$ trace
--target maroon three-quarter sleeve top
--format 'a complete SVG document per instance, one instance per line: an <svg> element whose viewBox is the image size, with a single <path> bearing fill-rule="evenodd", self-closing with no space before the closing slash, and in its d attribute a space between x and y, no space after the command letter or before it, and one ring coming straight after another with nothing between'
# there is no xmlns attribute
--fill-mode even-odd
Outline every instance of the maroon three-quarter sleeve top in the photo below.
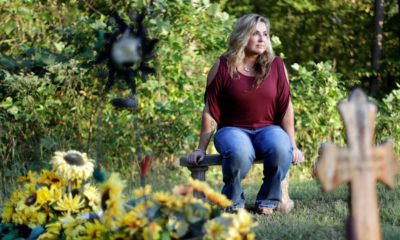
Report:
<svg viewBox="0 0 400 240"><path fill-rule="evenodd" d="M211 115L218 124L218 128L231 126L253 130L271 125L280 125L285 114L290 100L290 87L285 72L283 60L276 56L272 63L270 71L266 79L260 85L256 90L252 86L255 77L250 77L238 72L238 78L232 79L229 74L226 57L221 57L219 67L216 75L212 82L207 87L205 93L205 101L207 101Z"/></svg>

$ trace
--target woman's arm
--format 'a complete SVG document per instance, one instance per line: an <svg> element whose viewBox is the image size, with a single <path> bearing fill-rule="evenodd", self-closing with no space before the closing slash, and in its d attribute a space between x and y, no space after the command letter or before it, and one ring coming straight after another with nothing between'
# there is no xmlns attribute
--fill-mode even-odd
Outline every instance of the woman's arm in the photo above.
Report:
<svg viewBox="0 0 400 240"><path fill-rule="evenodd" d="M190 163L196 165L205 158L206 150L213 134L216 128L216 122L212 117L210 113L208 108L208 104L206 104L203 111L202 116L202 120L200 134L200 138L198 148L190 155L188 159Z"/></svg>
<svg viewBox="0 0 400 240"><path fill-rule="evenodd" d="M281 124L281 126L288 135L290 139L293 149L293 158L292 163L295 165L299 163L304 161L304 156L302 152L297 147L295 139L294 120L294 113L293 106L291 100L290 101L287 110Z"/></svg>
<svg viewBox="0 0 400 240"><path fill-rule="evenodd" d="M207 101L203 110L202 117L199 143L198 148L188 157L188 161L192 164L196 165L204 159L208 145L214 132L216 128L217 124L213 117L211 116L208 104ZM207 86L213 81L218 71L219 65L219 61L218 59L210 70L207 79Z"/></svg>
<svg viewBox="0 0 400 240"><path fill-rule="evenodd" d="M286 112L282 121L281 126L289 136L293 148L297 148L297 146L295 140L294 120L294 113L293 106L291 101L290 99Z"/></svg>
<svg viewBox="0 0 400 240"><path fill-rule="evenodd" d="M302 152L297 147L295 139L294 115L294 110L293 105L291 100L290 98L289 103L286 112L281 123L281 126L288 135L290 139L293 149L293 158L292 163L295 165L303 161L304 161L304 156ZM286 78L289 84L289 79L286 67L284 67Z"/></svg>

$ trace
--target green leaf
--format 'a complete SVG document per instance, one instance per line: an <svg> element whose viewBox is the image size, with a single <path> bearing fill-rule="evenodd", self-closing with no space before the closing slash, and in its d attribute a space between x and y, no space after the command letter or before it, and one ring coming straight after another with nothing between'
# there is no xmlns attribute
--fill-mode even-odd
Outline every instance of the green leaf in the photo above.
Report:
<svg viewBox="0 0 400 240"><path fill-rule="evenodd" d="M7 112L15 116L18 114L19 110L17 106L14 106L10 107L8 110L7 108Z"/></svg>
<svg viewBox="0 0 400 240"><path fill-rule="evenodd" d="M11 22L6 23L3 28L4 28L4 31L6 35L9 35L16 27L16 23L13 21L9 21Z"/></svg>
<svg viewBox="0 0 400 240"><path fill-rule="evenodd" d="M6 108L6 109L12 106L13 104L13 99L11 97L7 97L6 100L0 103L0 107L2 108Z"/></svg>
<svg viewBox="0 0 400 240"><path fill-rule="evenodd" d="M65 47L65 44L62 42L57 42L59 43L55 42L53 44L58 52L62 52Z"/></svg>

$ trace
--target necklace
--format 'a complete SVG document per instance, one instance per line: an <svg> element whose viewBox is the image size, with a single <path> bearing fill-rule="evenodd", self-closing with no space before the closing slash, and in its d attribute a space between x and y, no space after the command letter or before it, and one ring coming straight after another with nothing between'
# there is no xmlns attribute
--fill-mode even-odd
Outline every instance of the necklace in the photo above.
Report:
<svg viewBox="0 0 400 240"><path fill-rule="evenodd" d="M246 72L251 72L252 71L254 66L251 66L243 65L243 70Z"/></svg>

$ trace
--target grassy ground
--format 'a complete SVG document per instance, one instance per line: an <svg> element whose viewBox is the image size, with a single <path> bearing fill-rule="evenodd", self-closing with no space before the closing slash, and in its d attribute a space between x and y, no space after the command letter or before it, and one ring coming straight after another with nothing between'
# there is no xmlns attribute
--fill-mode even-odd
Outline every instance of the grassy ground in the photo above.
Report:
<svg viewBox="0 0 400 240"><path fill-rule="evenodd" d="M257 239L336 239L345 239L345 224L348 214L347 202L348 198L348 187L344 186L340 187L332 192L327 194L322 192L318 183L314 180L298 180L291 177L290 187L289 189L291 198L295 201L295 208L290 214L276 213L270 216L263 216L254 214L254 218L258 222L258 226L254 229L256 233ZM377 185L379 197L380 216L383 239L400 239L400 176L395 190L389 190L380 184ZM152 168L151 174L148 178L148 183L152 185L155 191L159 190L168 191L174 186L185 181L190 175L187 169L164 166ZM261 183L261 173L259 169L255 168L250 173L243 183L247 204L246 206L250 211L254 206L255 197ZM207 182L215 189L219 191L222 186L222 178L220 172L220 168L211 168L207 174ZM130 182L127 192L138 186L139 182L134 180ZM1 196L0 207L7 196ZM8 187L8 192L13 188Z"/></svg>
<svg viewBox="0 0 400 240"><path fill-rule="evenodd" d="M291 197L295 202L295 208L291 213L287 214L277 212L270 216L266 216L254 214L254 217L258 223L258 227L254 228L258 239L314 239L318 240L327 239L346 239L345 226L349 213L348 206L349 190L347 186L342 186L330 193L323 193L319 184L314 180L302 181L291 179L289 191ZM383 239L400 239L400 178L399 176L397 186L391 191L381 184L377 184L381 226ZM261 184L260 171L254 168L243 182L246 198L246 206L249 210L253 210L256 195ZM218 168L210 171L207 176L209 184L219 191L222 180Z"/></svg>
<svg viewBox="0 0 400 240"><path fill-rule="evenodd" d="M291 213L287 214L277 212L270 216L265 216L254 214L254 217L258 223L258 227L254 229L256 233L257 239L263 240L266 239L313 239L317 240L332 239L346 239L345 226L349 213L348 206L349 190L347 186L342 186L330 193L324 193L321 189L319 184L314 180L299 180L291 178L289 190L290 196L295 202L295 208ZM396 240L400 239L400 178L399 176L397 186L391 191L381 184L377 184L381 226L383 239L391 239ZM253 168L248 177L244 180L243 184L246 197L246 207L251 211L254 207L255 198L261 184L261 170ZM219 191L222 186L222 178L220 172L220 168L211 168L207 174L207 182L215 189ZM168 180L162 182L158 181L158 186L162 189L173 183L176 179L168 178ZM182 178L189 176L189 172L185 170L178 174Z"/></svg>
<svg viewBox="0 0 400 240"><path fill-rule="evenodd" d="M344 186L328 194L323 193L320 189L319 185L314 181L305 182L291 183L290 188L290 196L295 202L295 208L290 214L277 213L271 216L266 216L254 215L259 225L255 230L259 239L345 239L345 224L349 212L347 207L348 191L348 187ZM378 186L381 227L382 227L383 239L400 239L400 188L390 191L382 186ZM254 197L258 189L256 184L248 185L248 193L250 202L254 202Z"/></svg>

